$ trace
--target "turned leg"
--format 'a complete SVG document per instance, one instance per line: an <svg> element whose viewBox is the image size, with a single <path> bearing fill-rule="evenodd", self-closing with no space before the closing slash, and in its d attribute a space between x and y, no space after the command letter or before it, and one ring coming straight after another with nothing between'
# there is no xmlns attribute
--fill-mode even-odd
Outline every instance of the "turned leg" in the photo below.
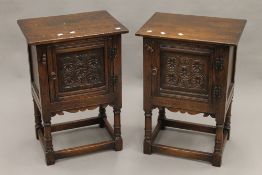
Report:
<svg viewBox="0 0 262 175"><path fill-rule="evenodd" d="M35 127L36 139L39 140L38 131L38 130L43 128L42 123L41 114L35 101L33 99L34 109L35 123Z"/></svg>
<svg viewBox="0 0 262 175"><path fill-rule="evenodd" d="M121 109L119 107L115 107L113 108L114 116L114 129L115 145L115 150L118 151L122 150L123 146L121 135L121 131L120 118Z"/></svg>
<svg viewBox="0 0 262 175"><path fill-rule="evenodd" d="M230 104L230 105L226 114L225 125L225 129L227 130L228 134L227 140L231 139L230 138L230 134L231 124L231 112L232 100Z"/></svg>
<svg viewBox="0 0 262 175"><path fill-rule="evenodd" d="M151 141L152 143L152 110L147 110L149 111L145 111L145 131L144 146L144 154L151 154L152 152Z"/></svg>
<svg viewBox="0 0 262 175"><path fill-rule="evenodd" d="M100 106L99 109L99 116L101 119L101 121L99 125L100 128L104 128L105 124L103 119L106 118L107 118L106 111L105 107L104 106Z"/></svg>
<svg viewBox="0 0 262 175"><path fill-rule="evenodd" d="M219 167L221 166L222 158L223 141L223 124L221 124L217 122L216 127L216 131L215 144L213 156L212 165L215 166Z"/></svg>
<svg viewBox="0 0 262 175"><path fill-rule="evenodd" d="M46 163L47 165L51 165L55 163L55 159L54 154L52 141L51 128L51 116L45 116L44 119L44 139L45 153Z"/></svg>
<svg viewBox="0 0 262 175"><path fill-rule="evenodd" d="M165 112L165 108L163 107L159 107L159 112L158 121L160 124L160 129L164 130L165 128L164 121L166 118Z"/></svg>

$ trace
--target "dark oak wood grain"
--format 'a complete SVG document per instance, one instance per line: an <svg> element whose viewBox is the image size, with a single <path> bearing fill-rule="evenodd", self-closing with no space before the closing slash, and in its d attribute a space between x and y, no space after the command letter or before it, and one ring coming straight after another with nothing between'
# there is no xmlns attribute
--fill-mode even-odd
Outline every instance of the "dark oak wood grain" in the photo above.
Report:
<svg viewBox="0 0 262 175"><path fill-rule="evenodd" d="M221 166L223 150L230 134L231 110L234 87L237 44L246 22L245 20L241 20L187 15L181 15L161 13L156 13L135 35L143 36L144 72L143 83L144 89L145 132L144 145L144 153L149 154L156 152L187 158L197 159L210 162L215 166ZM215 138L215 144L213 153L204 152L173 147L154 143L155 139L160 131L161 130L170 127L214 134ZM187 113L193 115L203 113L204 118L210 116L216 120L216 126L205 125L175 120L167 119L165 113L165 109L175 112ZM158 121L156 127L152 130L152 109L159 108Z"/></svg>
<svg viewBox="0 0 262 175"><path fill-rule="evenodd" d="M240 19L233 19L212 17L198 16L189 15L175 14L163 13L157 12L142 26L136 34L137 36L141 36L153 38L175 39L177 40L190 41L205 42L216 43L233 45L237 45L238 41L246 23L246 20Z"/></svg>
<svg viewBox="0 0 262 175"><path fill-rule="evenodd" d="M116 151L122 150L123 143L122 142L120 122L120 116L122 104L121 58L121 34L129 31L106 11L97 11L77 14L59 16L17 20L27 40L31 81L31 87L34 105L35 125L36 138L40 141L44 151L47 165L52 165L58 159L92 152L105 149L112 148ZM52 133L54 132L88 126L90 125L96 125L107 130L112 138L108 141L61 150L53 150ZM99 108L99 113L97 117L90 118L55 124L51 124L51 118L57 115L63 115L64 111L74 113L80 111L91 110ZM107 105L113 107L114 111L114 127L111 126L107 119L106 110Z"/></svg>
<svg viewBox="0 0 262 175"><path fill-rule="evenodd" d="M97 36L127 33L128 29L123 25L119 22L106 11L96 11L92 12L88 12L75 14L56 16L44 17L18 20L18 23L24 34L29 44L40 44L53 42L70 40L78 38L88 38Z"/></svg>

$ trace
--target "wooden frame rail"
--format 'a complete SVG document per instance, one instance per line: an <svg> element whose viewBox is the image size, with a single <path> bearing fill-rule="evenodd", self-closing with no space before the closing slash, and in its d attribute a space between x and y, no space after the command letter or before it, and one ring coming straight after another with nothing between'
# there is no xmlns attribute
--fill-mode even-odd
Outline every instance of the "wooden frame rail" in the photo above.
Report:
<svg viewBox="0 0 262 175"><path fill-rule="evenodd" d="M160 153L180 157L194 159L200 160L202 161L213 162L214 153L205 152L175 147L160 144L154 143L155 140L157 136L161 129L161 126L168 127L176 128L194 131L212 134L216 135L216 128L215 126L207 125L200 124L182 121L177 120L167 119L166 118L160 121L162 123L158 122L154 129L152 133L151 140L151 148L152 152ZM223 149L224 149L228 136L228 132L225 128L223 132L224 133L223 138L222 144Z"/></svg>
<svg viewBox="0 0 262 175"><path fill-rule="evenodd" d="M93 117L85 119L71 121L67 122L59 123L51 125L51 132L55 132L78 128L92 125L99 124L102 122L104 122L105 129L107 130L112 140L103 141L98 143L84 145L55 151L53 151L54 157L56 160L68 157L80 155L108 149L114 149L115 147L116 142L114 138L114 130L107 119L108 118L96 117ZM45 153L47 149L44 140L44 135L43 128L39 128L37 131L39 138L40 143Z"/></svg>

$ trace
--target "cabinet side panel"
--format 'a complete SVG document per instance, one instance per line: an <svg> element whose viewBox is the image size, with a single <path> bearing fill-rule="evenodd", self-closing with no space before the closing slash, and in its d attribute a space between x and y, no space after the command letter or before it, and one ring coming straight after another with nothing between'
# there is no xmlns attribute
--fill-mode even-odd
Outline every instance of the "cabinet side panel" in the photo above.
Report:
<svg viewBox="0 0 262 175"><path fill-rule="evenodd" d="M152 59L154 58L154 54L153 53L155 48L154 43L155 45L155 41L152 39L147 38L143 38L143 91L144 99L143 97L144 106L144 110L146 111L150 111L152 107L151 103L152 87L152 79L151 75L152 63Z"/></svg>
<svg viewBox="0 0 262 175"><path fill-rule="evenodd" d="M234 71L233 73L234 69L234 46L231 46L229 49L228 65L228 69L227 84L227 98L229 98L231 91L233 87Z"/></svg>
<svg viewBox="0 0 262 175"><path fill-rule="evenodd" d="M113 43L112 48L116 48L117 52L116 53L116 57L117 58L113 59L113 75L117 77L117 81L116 81L114 86L115 90L114 89L115 97L115 104L116 106L121 108L122 106L122 60L121 55L122 57L121 44L121 35L118 35L113 38Z"/></svg>
<svg viewBox="0 0 262 175"><path fill-rule="evenodd" d="M37 53L36 48L35 46L31 46L30 48L31 62L31 74L32 72L31 78L32 84L37 92L38 96L39 94L40 87L39 78L38 63Z"/></svg>

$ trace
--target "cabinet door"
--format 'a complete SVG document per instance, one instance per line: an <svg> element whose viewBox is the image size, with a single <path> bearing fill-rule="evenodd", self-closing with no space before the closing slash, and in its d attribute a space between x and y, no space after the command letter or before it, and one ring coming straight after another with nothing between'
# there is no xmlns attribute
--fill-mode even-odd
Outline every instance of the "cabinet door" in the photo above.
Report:
<svg viewBox="0 0 262 175"><path fill-rule="evenodd" d="M112 73L111 64L108 54L109 50L111 47L111 42L105 38L98 38L72 42L67 42L53 45L52 47L48 49L48 56L53 59L48 59L48 66L51 102L56 102L70 100L87 98L91 98L99 95L103 95L111 93L112 91L109 85L109 78Z"/></svg>
<svg viewBox="0 0 262 175"><path fill-rule="evenodd" d="M156 53L153 58L152 63L152 92L153 96L162 97L168 97L182 100L183 99L187 100L203 102L207 102L210 100L212 85L212 63L214 51L214 48L206 45L171 41L156 41Z"/></svg>

